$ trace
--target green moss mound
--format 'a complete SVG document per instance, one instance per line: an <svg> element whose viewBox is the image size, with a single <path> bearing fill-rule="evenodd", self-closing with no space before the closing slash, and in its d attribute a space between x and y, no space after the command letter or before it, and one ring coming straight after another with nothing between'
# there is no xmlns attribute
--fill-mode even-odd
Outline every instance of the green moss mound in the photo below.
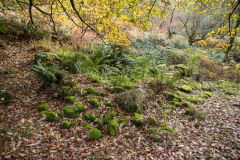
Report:
<svg viewBox="0 0 240 160"><path fill-rule="evenodd" d="M192 92L192 88L190 86L184 85L180 87L179 86L179 90L186 93L191 93Z"/></svg>
<svg viewBox="0 0 240 160"><path fill-rule="evenodd" d="M101 106L101 105L97 99L92 99L89 101L89 105L90 104L92 108L97 108Z"/></svg>
<svg viewBox="0 0 240 160"><path fill-rule="evenodd" d="M115 136L116 133L118 129L118 121L116 119L112 119L114 120L111 120L109 124L108 123L107 133L111 136Z"/></svg>
<svg viewBox="0 0 240 160"><path fill-rule="evenodd" d="M134 113L134 117L132 121L134 125L138 126L142 126L144 124L144 120L143 115L137 114L139 113Z"/></svg>
<svg viewBox="0 0 240 160"><path fill-rule="evenodd" d="M68 118L78 118L79 116L79 114L78 114L76 109L71 105L69 106L68 106L62 109L64 113L64 115Z"/></svg>
<svg viewBox="0 0 240 160"><path fill-rule="evenodd" d="M86 129L90 131L90 132L87 138L90 142L91 141L99 139L103 136L102 135L101 131L95 128L90 126L91 125L86 125L85 128Z"/></svg>
<svg viewBox="0 0 240 160"><path fill-rule="evenodd" d="M11 98L10 94L6 92L1 92L0 90L0 106L8 106L6 105L10 104Z"/></svg>
<svg viewBox="0 0 240 160"><path fill-rule="evenodd" d="M158 121L153 117L149 117L148 120L149 125L156 126L158 123Z"/></svg>
<svg viewBox="0 0 240 160"><path fill-rule="evenodd" d="M39 112L46 111L50 108L48 104L46 103L44 104L42 104L37 108Z"/></svg>
<svg viewBox="0 0 240 160"><path fill-rule="evenodd" d="M68 95L71 89L71 87L67 86L63 86L61 91L61 95L64 97Z"/></svg>
<svg viewBox="0 0 240 160"><path fill-rule="evenodd" d="M122 122L124 127L127 126L128 126L130 119L131 118L123 118L125 119L120 119L119 121L120 125Z"/></svg>
<svg viewBox="0 0 240 160"><path fill-rule="evenodd" d="M126 90L122 87L114 87L111 91L112 95L114 93L120 93L125 91Z"/></svg>
<svg viewBox="0 0 240 160"><path fill-rule="evenodd" d="M181 107L190 107L192 105L188 102L182 102L181 105Z"/></svg>
<svg viewBox="0 0 240 160"><path fill-rule="evenodd" d="M97 121L98 128L102 128L104 125L103 120L101 119Z"/></svg>
<svg viewBox="0 0 240 160"><path fill-rule="evenodd" d="M100 92L99 95L103 97L107 95L107 93L105 92Z"/></svg>
<svg viewBox="0 0 240 160"><path fill-rule="evenodd" d="M187 109L186 108L185 115L192 115L193 116L195 114L196 108L192 106L190 107Z"/></svg>
<svg viewBox="0 0 240 160"><path fill-rule="evenodd" d="M119 95L115 97L115 101L121 108L127 112L137 112L141 111L143 105L144 99L145 101L144 93L139 89L132 89L130 90L129 90L119 94Z"/></svg>
<svg viewBox="0 0 240 160"><path fill-rule="evenodd" d="M76 99L75 96L68 96L67 98L66 96L66 101L71 104L75 104L74 103Z"/></svg>
<svg viewBox="0 0 240 160"><path fill-rule="evenodd" d="M90 80L92 81L90 82L95 83L101 83L101 80L98 78L94 78Z"/></svg>
<svg viewBox="0 0 240 160"><path fill-rule="evenodd" d="M116 112L114 111L109 111L109 112L106 117L103 118L103 123L106 124L112 119L114 119L112 118L116 116Z"/></svg>
<svg viewBox="0 0 240 160"><path fill-rule="evenodd" d="M82 104L78 103L74 104L78 107L77 108L76 110L78 113L83 112L86 110L85 106Z"/></svg>
<svg viewBox="0 0 240 160"><path fill-rule="evenodd" d="M204 94L205 99L206 98L209 98L213 96L213 93L209 91L204 91L205 96Z"/></svg>
<svg viewBox="0 0 240 160"><path fill-rule="evenodd" d="M94 122L96 119L96 117L87 113L83 113L85 114L83 115L85 120L92 122Z"/></svg>
<svg viewBox="0 0 240 160"><path fill-rule="evenodd" d="M47 112L45 113L47 116L46 121L51 122L57 121L58 120L58 116L57 116L56 112Z"/></svg>
<svg viewBox="0 0 240 160"><path fill-rule="evenodd" d="M171 105L167 105L162 108L167 109L174 110L175 108L175 106Z"/></svg>
<svg viewBox="0 0 240 160"><path fill-rule="evenodd" d="M69 84L72 88L73 87L77 86L77 82L75 81L70 81Z"/></svg>
<svg viewBox="0 0 240 160"><path fill-rule="evenodd" d="M182 100L182 98L174 94L170 93L166 93L166 96L168 100L172 101L173 100L177 100L179 102L183 101Z"/></svg>
<svg viewBox="0 0 240 160"><path fill-rule="evenodd" d="M61 128L64 129L69 129L71 126L71 122L67 121L65 121L61 124Z"/></svg>
<svg viewBox="0 0 240 160"><path fill-rule="evenodd" d="M90 94L94 95L98 95L98 92L93 88L86 88L85 91L86 91L84 95L90 95Z"/></svg>

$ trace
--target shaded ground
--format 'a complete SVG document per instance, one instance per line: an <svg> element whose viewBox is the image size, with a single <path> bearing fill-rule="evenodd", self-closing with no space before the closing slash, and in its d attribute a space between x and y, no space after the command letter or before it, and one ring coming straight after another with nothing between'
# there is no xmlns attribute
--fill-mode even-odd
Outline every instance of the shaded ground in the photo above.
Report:
<svg viewBox="0 0 240 160"><path fill-rule="evenodd" d="M239 159L240 151L240 112L239 108L231 104L240 99L240 92L236 95L228 96L218 89L214 92L214 96L207 100L205 104L196 105L196 108L206 113L206 117L205 121L192 120L189 116L184 116L185 108L177 108L172 111L164 110L162 105L156 108L150 106L144 111L144 115L153 116L160 122L165 122L170 127L174 129L174 136L170 139L166 139L162 142L152 142L145 131L150 127L147 125L139 128L132 125L124 127L120 125L118 133L115 137L110 137L106 134L99 140L90 142L86 140L86 132L83 128L85 122L82 118L82 113L76 121L80 124L68 130L60 129L60 123L49 123L45 122L45 117L39 115L37 108L39 104L46 103L52 106L52 110L57 111L66 106L64 102L50 97L55 94L50 90L46 90L42 91L37 95L35 91L39 86L40 82L31 76L31 67L33 63L33 54L29 53L26 48L22 48L10 46L3 51L11 55L16 63L16 69L10 67L10 72L0 75L0 90L7 91L13 96L12 103L6 107L0 108L0 156L3 159L97 159L194 159ZM92 85L85 74L80 76L75 76L79 86L83 89L91 85L99 91L103 91L104 85ZM106 114L108 107L102 107L98 110L93 110L87 107L87 112L92 113L96 112L101 113L100 117ZM79 97L79 101L87 106L86 101ZM106 99L111 99L112 95L108 93L108 97L103 97L102 100ZM114 108L115 111L123 113L120 109ZM154 103L157 97L149 103ZM106 133L106 128L104 128L102 133ZM166 119L163 113L168 114Z"/></svg>

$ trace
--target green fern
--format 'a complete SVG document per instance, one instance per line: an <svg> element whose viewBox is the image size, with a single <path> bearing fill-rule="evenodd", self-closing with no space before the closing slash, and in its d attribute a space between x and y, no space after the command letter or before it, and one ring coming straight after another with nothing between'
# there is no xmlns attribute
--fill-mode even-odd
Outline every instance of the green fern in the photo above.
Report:
<svg viewBox="0 0 240 160"><path fill-rule="evenodd" d="M44 67L39 61L38 64L33 66L32 68L34 72L33 76L34 75L37 78L45 82L46 83L50 82L49 83L57 82L57 80L56 76L52 72L47 69L49 68Z"/></svg>

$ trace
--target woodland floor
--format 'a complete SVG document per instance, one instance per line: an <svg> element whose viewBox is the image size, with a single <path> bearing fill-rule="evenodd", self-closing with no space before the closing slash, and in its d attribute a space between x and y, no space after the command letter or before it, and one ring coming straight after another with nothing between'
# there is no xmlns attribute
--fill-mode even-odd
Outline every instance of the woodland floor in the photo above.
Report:
<svg viewBox="0 0 240 160"><path fill-rule="evenodd" d="M19 70L13 69L7 74L0 74L0 90L7 91L13 96L12 103L5 107L0 108L0 159L169 159L240 159L240 108L231 104L240 100L240 92L230 98L226 98L225 94L218 89L214 92L214 96L208 99L206 103L195 105L196 108L206 113L206 118L204 121L192 120L184 114L184 109L178 108L168 113L168 117L164 121L162 113L163 109L162 106L155 108L151 106L144 110L144 115L153 116L161 122L167 123L169 127L174 128L174 137L163 142L152 142L146 133L148 126L138 127L131 125L124 127L120 125L117 135L113 137L104 134L102 138L96 141L87 141L81 114L78 120L79 125L68 130L59 128L61 123L47 123L43 117L38 114L37 107L43 103L48 103L56 111L67 105L63 102L50 97L55 94L50 90L46 90L42 91L37 95L35 90L39 87L40 82L31 76L31 68L33 64L34 55L25 49L15 46L10 46L0 51L9 53L16 63L14 67ZM92 85L97 90L104 90L105 84L91 84L88 79L87 75L76 76L73 77L83 89ZM103 115L108 111L103 107L98 110ZM79 101L86 105L85 101L80 98ZM88 113L93 111L87 107ZM123 113L120 109L116 108L115 110ZM110 100L112 95L108 94Z"/></svg>

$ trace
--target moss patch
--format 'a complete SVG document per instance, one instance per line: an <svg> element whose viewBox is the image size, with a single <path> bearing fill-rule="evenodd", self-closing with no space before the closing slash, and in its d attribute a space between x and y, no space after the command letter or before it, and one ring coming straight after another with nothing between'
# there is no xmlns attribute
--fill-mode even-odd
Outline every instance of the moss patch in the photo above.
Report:
<svg viewBox="0 0 240 160"><path fill-rule="evenodd" d="M149 117L148 119L148 123L153 126L155 126L159 123L158 122L154 117Z"/></svg>
<svg viewBox="0 0 240 160"><path fill-rule="evenodd" d="M46 102L45 104L41 104L37 109L39 112L46 111L50 108L48 104Z"/></svg>
<svg viewBox="0 0 240 160"><path fill-rule="evenodd" d="M63 86L61 90L61 95L64 97L68 95L71 89L71 87L67 86Z"/></svg>
<svg viewBox="0 0 240 160"><path fill-rule="evenodd" d="M89 105L90 104L92 108L97 108L101 106L101 105L97 99L92 99L89 101Z"/></svg>
<svg viewBox="0 0 240 160"><path fill-rule="evenodd" d="M93 83L101 83L101 80L98 78L92 78L91 81Z"/></svg>
<svg viewBox="0 0 240 160"><path fill-rule="evenodd" d="M180 87L179 90L186 93L191 93L192 92L192 88L190 86L184 85Z"/></svg>
<svg viewBox="0 0 240 160"><path fill-rule="evenodd" d="M97 121L98 128L102 128L104 125L103 120L101 119Z"/></svg>
<svg viewBox="0 0 240 160"><path fill-rule="evenodd" d="M98 92L93 88L86 88L85 91L86 91L84 95L90 95L88 94L98 95Z"/></svg>
<svg viewBox="0 0 240 160"><path fill-rule="evenodd" d="M67 98L66 96L66 101L71 104L75 104L74 103L76 99L75 96L68 96Z"/></svg>
<svg viewBox="0 0 240 160"><path fill-rule="evenodd" d="M58 119L56 112L45 112L45 113L47 116L46 121L51 122L57 121Z"/></svg>
<svg viewBox="0 0 240 160"><path fill-rule="evenodd" d="M135 124L137 126L142 126L144 122L143 115L137 114L139 113L134 113L134 117L132 121L134 125Z"/></svg>
<svg viewBox="0 0 240 160"><path fill-rule="evenodd" d="M205 96L204 94L205 99L206 98L209 98L213 96L213 93L209 91L204 91Z"/></svg>
<svg viewBox="0 0 240 160"><path fill-rule="evenodd" d="M126 118L119 120L120 125L122 122L124 127L127 126L128 126L130 119L131 118Z"/></svg>
<svg viewBox="0 0 240 160"><path fill-rule="evenodd" d="M179 103L180 102L182 101L182 98L174 94L170 93L166 93L166 95L167 99L172 101L173 100L177 99Z"/></svg>
<svg viewBox="0 0 240 160"><path fill-rule="evenodd" d="M85 128L86 129L90 131L90 132L87 138L89 141L100 139L102 136L102 135L101 131L95 128L90 126L91 125L86 125Z"/></svg>
<svg viewBox="0 0 240 160"><path fill-rule="evenodd" d="M111 91L111 93L120 93L126 90L122 87L114 87Z"/></svg>
<svg viewBox="0 0 240 160"><path fill-rule="evenodd" d="M107 133L111 136L115 136L116 133L118 129L118 121L116 119L112 119L114 120L111 120L109 124L108 123Z"/></svg>
<svg viewBox="0 0 240 160"><path fill-rule="evenodd" d="M64 115L68 118L78 118L79 116L79 114L78 114L76 109L71 105L69 106L68 106L62 109L64 113Z"/></svg>
<svg viewBox="0 0 240 160"><path fill-rule="evenodd" d="M69 129L71 126L71 122L67 121L65 121L61 124L61 128L64 129Z"/></svg>
<svg viewBox="0 0 240 160"><path fill-rule="evenodd" d="M73 87L77 86L77 82L75 81L70 81L69 84L72 88Z"/></svg>
<svg viewBox="0 0 240 160"><path fill-rule="evenodd" d="M174 110L175 108L175 106L171 105L167 105L162 108L167 109Z"/></svg>
<svg viewBox="0 0 240 160"><path fill-rule="evenodd" d="M195 114L196 108L192 106L187 109L186 110L184 114L187 115L192 115L193 116Z"/></svg>
<svg viewBox="0 0 240 160"><path fill-rule="evenodd" d="M104 118L103 119L103 123L106 124L112 119L114 119L112 118L116 116L116 112L114 111L109 111L108 115Z"/></svg>
<svg viewBox="0 0 240 160"><path fill-rule="evenodd" d="M85 120L92 122L94 122L96 119L96 117L87 113L83 113L85 114L83 115Z"/></svg>
<svg viewBox="0 0 240 160"><path fill-rule="evenodd" d="M78 113L86 111L85 110L85 106L82 104L79 103L75 104L77 106L77 110L76 110Z"/></svg>

